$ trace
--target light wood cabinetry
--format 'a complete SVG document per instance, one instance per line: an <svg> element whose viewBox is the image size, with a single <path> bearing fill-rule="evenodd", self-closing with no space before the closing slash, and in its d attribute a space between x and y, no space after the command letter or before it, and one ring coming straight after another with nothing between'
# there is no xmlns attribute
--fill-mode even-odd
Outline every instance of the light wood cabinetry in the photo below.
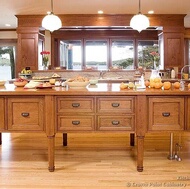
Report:
<svg viewBox="0 0 190 189"><path fill-rule="evenodd" d="M186 124L186 128L189 132L190 130L190 98L187 98L187 105L186 103L187 107L186 105L187 110L186 121L187 119Z"/></svg>
<svg viewBox="0 0 190 189"><path fill-rule="evenodd" d="M107 131L133 131L134 129L134 123L135 105L135 101L134 97L117 97L119 98L113 97L97 97L97 130L102 131Z"/></svg>
<svg viewBox="0 0 190 189"><path fill-rule="evenodd" d="M5 103L4 98L0 98L0 121L1 119L0 124L0 130L4 130L5 128Z"/></svg>
<svg viewBox="0 0 190 189"><path fill-rule="evenodd" d="M95 102L93 97L57 97L56 103L57 121L57 130L60 131L68 132L75 131L93 131L95 127Z"/></svg>
<svg viewBox="0 0 190 189"><path fill-rule="evenodd" d="M44 104L43 102L43 98L27 97L18 98L16 97L11 97L7 99L8 106L7 107L8 127L8 131L42 131L44 130L44 126L43 122L44 114L43 108Z"/></svg>
<svg viewBox="0 0 190 189"><path fill-rule="evenodd" d="M60 132L65 134L71 132L100 132L104 133L109 132L121 132L135 133L136 138L137 160L137 171L143 171L143 164L144 142L146 133L151 132L173 132L190 131L190 92L186 87L184 91L174 89L166 90L146 89L141 91L133 90L120 90L120 84L116 83L108 84L102 91L102 84L98 83L96 88L92 91L88 86L84 89L76 90L69 88L58 87L50 89L28 90L20 88L10 89L1 88L0 96L0 120L1 118L0 129L1 132L42 132L46 133L47 139L48 151L49 171L54 171L55 138L56 133Z"/></svg>
<svg viewBox="0 0 190 189"><path fill-rule="evenodd" d="M150 98L149 99L149 108L148 112L149 118L149 131L171 131L184 130L184 105L184 99L183 97L175 98L169 97L171 98L156 97L158 98L152 97Z"/></svg>

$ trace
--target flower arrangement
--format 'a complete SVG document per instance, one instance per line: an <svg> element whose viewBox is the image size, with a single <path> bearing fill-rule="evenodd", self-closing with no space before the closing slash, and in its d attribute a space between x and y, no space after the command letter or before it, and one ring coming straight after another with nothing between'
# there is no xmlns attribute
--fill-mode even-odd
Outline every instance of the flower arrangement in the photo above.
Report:
<svg viewBox="0 0 190 189"><path fill-rule="evenodd" d="M152 54L154 62L154 66L159 67L160 63L160 54L157 52L154 51L150 53L151 56Z"/></svg>
<svg viewBox="0 0 190 189"><path fill-rule="evenodd" d="M159 62L160 58L160 54L157 52L154 51L150 53L151 56L152 54L154 61Z"/></svg>
<svg viewBox="0 0 190 189"><path fill-rule="evenodd" d="M42 56L42 65L46 67L48 66L49 58L49 56L50 52L48 51L43 51L40 53Z"/></svg>

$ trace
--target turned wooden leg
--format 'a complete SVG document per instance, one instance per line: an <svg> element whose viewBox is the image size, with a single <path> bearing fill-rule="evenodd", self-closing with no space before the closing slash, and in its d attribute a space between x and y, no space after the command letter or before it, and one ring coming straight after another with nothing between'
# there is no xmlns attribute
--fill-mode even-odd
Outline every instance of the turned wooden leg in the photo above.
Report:
<svg viewBox="0 0 190 189"><path fill-rule="evenodd" d="M63 146L67 146L67 133L63 133Z"/></svg>
<svg viewBox="0 0 190 189"><path fill-rule="evenodd" d="M144 136L137 136L137 170L138 172L142 172L143 170L143 164L144 150Z"/></svg>
<svg viewBox="0 0 190 189"><path fill-rule="evenodd" d="M54 162L54 158L55 144L55 136L48 136L48 157L49 165L48 169L51 173L52 172L55 170Z"/></svg>
<svg viewBox="0 0 190 189"><path fill-rule="evenodd" d="M134 133L130 133L130 146L135 146L135 134Z"/></svg>
<svg viewBox="0 0 190 189"><path fill-rule="evenodd" d="M2 143L2 133L0 133L0 146Z"/></svg>

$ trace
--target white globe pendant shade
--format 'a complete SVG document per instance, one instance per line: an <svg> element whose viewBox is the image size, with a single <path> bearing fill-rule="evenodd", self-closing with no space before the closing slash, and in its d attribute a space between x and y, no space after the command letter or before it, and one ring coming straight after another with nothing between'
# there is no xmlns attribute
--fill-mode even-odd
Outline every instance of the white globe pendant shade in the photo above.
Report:
<svg viewBox="0 0 190 189"><path fill-rule="evenodd" d="M139 32L140 32L145 29L149 27L150 25L149 19L144 15L140 13L136 15L132 17L132 18L130 22L130 27L134 28L133 29L138 31Z"/></svg>
<svg viewBox="0 0 190 189"><path fill-rule="evenodd" d="M42 27L51 32L54 32L52 31L57 30L62 27L62 23L59 17L55 15L52 13L51 13L47 15L43 18L42 23Z"/></svg>

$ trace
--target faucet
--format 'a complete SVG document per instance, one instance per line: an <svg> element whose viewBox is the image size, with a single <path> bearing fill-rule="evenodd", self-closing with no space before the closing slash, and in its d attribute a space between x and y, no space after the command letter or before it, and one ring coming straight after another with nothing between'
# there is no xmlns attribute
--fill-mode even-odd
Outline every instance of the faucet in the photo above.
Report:
<svg viewBox="0 0 190 189"><path fill-rule="evenodd" d="M180 90L184 90L185 86L184 84L186 83L183 81L183 72L186 67L190 67L190 65L186 65L182 67L181 72L181 77L180 86Z"/></svg>
<svg viewBox="0 0 190 189"><path fill-rule="evenodd" d="M186 65L182 67L181 72L181 81L182 79L183 70L187 67L190 67L190 65Z"/></svg>

